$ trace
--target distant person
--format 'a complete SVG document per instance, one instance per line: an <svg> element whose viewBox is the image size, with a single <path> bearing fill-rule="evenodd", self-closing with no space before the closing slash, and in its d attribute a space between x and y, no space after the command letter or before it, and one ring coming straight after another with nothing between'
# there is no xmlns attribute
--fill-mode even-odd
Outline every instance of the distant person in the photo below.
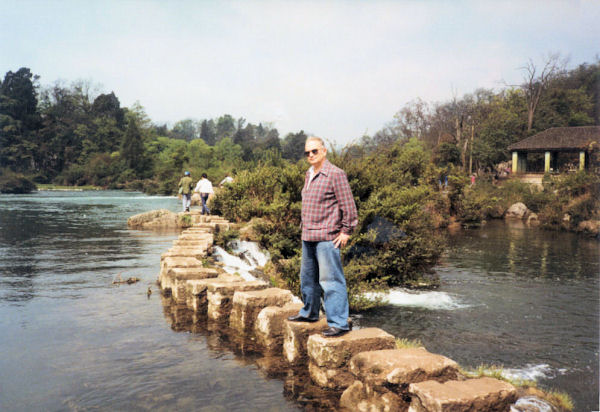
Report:
<svg viewBox="0 0 600 412"><path fill-rule="evenodd" d="M207 178L207 174L203 173L201 177L196 186L194 191L200 193L202 204L202 208L201 215L207 214L208 215L210 214L210 210L207 205L207 201L210 195L214 193L212 184Z"/></svg>
<svg viewBox="0 0 600 412"><path fill-rule="evenodd" d="M349 308L347 289L339 250L345 246L353 230L358 224L357 210L345 172L332 164L326 159L327 151L321 138L312 136L306 140L304 153L311 166L306 173L302 196L302 252L300 276L302 298L304 306L297 315L289 317L288 321L301 322L318 322L322 295L329 328L321 333L327 337L339 336L351 329L348 323Z"/></svg>
<svg viewBox="0 0 600 412"><path fill-rule="evenodd" d="M444 179L444 190L447 190L448 186L448 176L445 176Z"/></svg>
<svg viewBox="0 0 600 412"><path fill-rule="evenodd" d="M470 179L471 181L471 186L475 185L476 178L475 174L472 174Z"/></svg>
<svg viewBox="0 0 600 412"><path fill-rule="evenodd" d="M220 187L223 187L223 185L232 183L234 181L233 176L232 178L228 172L225 177L219 184Z"/></svg>
<svg viewBox="0 0 600 412"><path fill-rule="evenodd" d="M180 179L178 187L179 187L179 192L182 196L182 200L183 212L190 212L191 197L193 185L193 181L191 175L189 171L185 171L184 176Z"/></svg>

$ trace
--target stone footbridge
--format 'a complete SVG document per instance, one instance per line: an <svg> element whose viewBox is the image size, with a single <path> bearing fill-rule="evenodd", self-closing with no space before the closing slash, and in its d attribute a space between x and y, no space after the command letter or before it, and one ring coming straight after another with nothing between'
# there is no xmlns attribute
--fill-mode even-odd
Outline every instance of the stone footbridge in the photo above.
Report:
<svg viewBox="0 0 600 412"><path fill-rule="evenodd" d="M510 383L487 377L470 379L461 375L457 363L447 357L429 352L423 348L397 348L395 337L378 328L355 329L342 336L330 338L323 337L320 332L328 328L325 317L314 323L289 322L287 317L297 314L302 304L295 302L290 291L272 287L264 281L246 281L239 276L225 273L221 268L208 267L206 259L211 252L214 232L229 229L229 222L216 216L194 216L194 225L183 232L168 251L162 255L158 282L162 290L165 312L172 320L174 330L212 330L223 334L220 344L228 344L238 353L261 353L265 356L257 363L272 376L284 376L284 390L301 404L320 410L365 411L508 411L517 399L517 390Z"/></svg>

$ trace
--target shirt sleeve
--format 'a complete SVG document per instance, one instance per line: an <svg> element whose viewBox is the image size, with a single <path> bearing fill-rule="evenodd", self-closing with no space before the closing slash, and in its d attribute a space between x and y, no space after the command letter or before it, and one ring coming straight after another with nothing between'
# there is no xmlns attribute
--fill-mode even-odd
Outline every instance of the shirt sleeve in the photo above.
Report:
<svg viewBox="0 0 600 412"><path fill-rule="evenodd" d="M353 196L348 181L346 174L342 171L333 174L333 187L336 198L337 201L342 214L342 226L341 231L346 234L350 235L358 223L358 218L357 211Z"/></svg>

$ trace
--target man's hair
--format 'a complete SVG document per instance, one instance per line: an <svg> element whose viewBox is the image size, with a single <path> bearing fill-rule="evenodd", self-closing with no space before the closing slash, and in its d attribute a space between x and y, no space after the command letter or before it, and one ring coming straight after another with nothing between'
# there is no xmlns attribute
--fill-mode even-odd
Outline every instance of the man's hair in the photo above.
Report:
<svg viewBox="0 0 600 412"><path fill-rule="evenodd" d="M318 141L321 145L321 146L325 148L325 144L322 138L321 138L317 136L309 136L308 138L307 136L306 142L311 141Z"/></svg>
<svg viewBox="0 0 600 412"><path fill-rule="evenodd" d="M200 176L203 178L207 178L207 174L205 173L204 173Z"/></svg>

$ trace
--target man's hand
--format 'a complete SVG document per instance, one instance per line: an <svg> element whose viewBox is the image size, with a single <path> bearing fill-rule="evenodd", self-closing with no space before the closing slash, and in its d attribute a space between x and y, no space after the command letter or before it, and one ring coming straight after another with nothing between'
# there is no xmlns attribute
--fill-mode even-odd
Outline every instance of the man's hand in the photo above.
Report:
<svg viewBox="0 0 600 412"><path fill-rule="evenodd" d="M350 237L350 235L340 232L337 237L333 240L334 247L338 248L342 247L345 247Z"/></svg>

